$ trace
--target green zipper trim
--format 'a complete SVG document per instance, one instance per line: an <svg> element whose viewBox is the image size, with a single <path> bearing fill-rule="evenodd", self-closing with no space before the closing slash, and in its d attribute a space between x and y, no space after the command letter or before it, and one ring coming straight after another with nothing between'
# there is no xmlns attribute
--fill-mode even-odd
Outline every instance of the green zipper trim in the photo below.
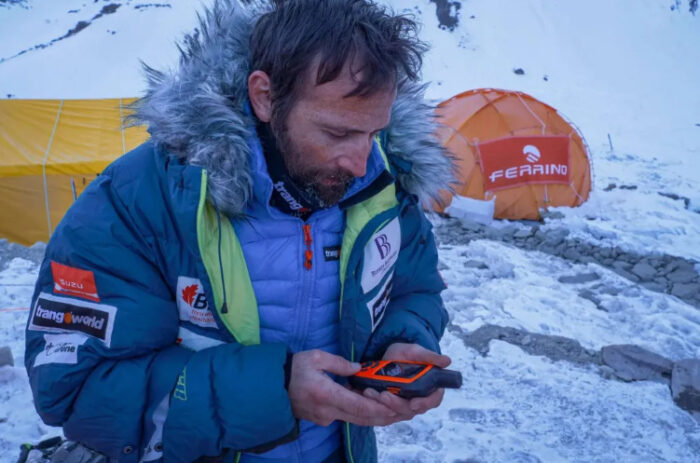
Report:
<svg viewBox="0 0 700 463"><path fill-rule="evenodd" d="M346 274L349 260L358 237L364 228L374 217L398 205L395 185L391 184L372 197L349 208L346 215L346 227L343 235L341 257L339 265L340 286L339 320L342 315ZM355 462L352 452L350 433L350 423L346 423L345 429L347 444L347 452L351 463ZM385 164L387 170L391 172L390 163L377 137L376 142ZM354 341L351 345L351 361L354 362ZM385 221L378 229L385 226Z"/></svg>
<svg viewBox="0 0 700 463"><path fill-rule="evenodd" d="M242 455L242 453L241 452L237 452L235 456L235 458L234 463L239 463L240 459Z"/></svg>
<svg viewBox="0 0 700 463"><path fill-rule="evenodd" d="M202 169L202 175L196 227L199 249L212 289L215 307L221 321L238 342L245 345L260 344L259 317L257 303L241 246L231 222L226 218L220 221L220 216L214 208L207 200L207 172ZM226 300L232 302L225 312L221 310Z"/></svg>

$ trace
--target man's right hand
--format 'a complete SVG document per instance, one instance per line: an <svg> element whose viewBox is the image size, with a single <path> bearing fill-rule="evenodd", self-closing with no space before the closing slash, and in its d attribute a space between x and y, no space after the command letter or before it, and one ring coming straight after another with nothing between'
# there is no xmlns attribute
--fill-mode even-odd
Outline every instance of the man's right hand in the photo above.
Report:
<svg viewBox="0 0 700 463"><path fill-rule="evenodd" d="M288 389L293 413L297 418L307 420L321 426L327 426L336 420L344 421L363 426L386 426L402 419L397 413L379 402L365 397L338 384L329 377L326 372L341 376L350 376L360 371L360 364L350 362L341 357L318 350L298 352L293 355L291 373Z"/></svg>

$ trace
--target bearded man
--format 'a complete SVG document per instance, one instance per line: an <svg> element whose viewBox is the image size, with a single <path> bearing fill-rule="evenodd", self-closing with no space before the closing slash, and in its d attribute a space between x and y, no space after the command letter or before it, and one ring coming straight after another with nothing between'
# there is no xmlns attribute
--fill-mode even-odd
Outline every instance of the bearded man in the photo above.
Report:
<svg viewBox="0 0 700 463"><path fill-rule="evenodd" d="M47 424L62 426L67 437L113 461L354 462L377 461L373 428L407 420L440 404L443 391L409 401L385 392L352 390L346 383L362 361L375 359L418 360L446 367L450 359L439 354L439 339L448 320L439 294L445 287L438 273L436 244L420 203L428 203L451 179L452 163L433 138L432 110L421 102L421 86L417 85L424 46L416 37L416 25L406 17L393 15L369 0L285 0L251 6L220 0L204 15L198 30L185 38L179 68L171 74L149 69L149 90L136 106L136 120L149 126L151 140L114 162L81 195L54 233L40 271L27 330L26 364L38 412Z"/></svg>

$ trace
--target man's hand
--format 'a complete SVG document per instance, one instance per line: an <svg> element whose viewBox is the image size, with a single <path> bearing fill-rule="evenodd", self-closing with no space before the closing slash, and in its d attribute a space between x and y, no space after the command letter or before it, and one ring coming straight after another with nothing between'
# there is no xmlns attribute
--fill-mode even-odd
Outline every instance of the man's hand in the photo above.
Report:
<svg viewBox="0 0 700 463"><path fill-rule="evenodd" d="M424 413L440 405L444 395L444 389L439 389L426 397L415 398L408 400L397 396L387 391L379 392L373 389L369 388L363 391L364 396L375 400L398 414L396 421L410 420L416 415ZM435 353L417 344L395 343L388 347L382 360L407 360L433 364L441 368L446 368L451 363L451 359L447 356Z"/></svg>
<svg viewBox="0 0 700 463"><path fill-rule="evenodd" d="M341 357L318 350L298 352L293 355L291 374L288 389L293 413L297 418L311 421L321 426L327 426L337 419L364 426L384 426L401 420L398 413L378 401L367 398L334 382L325 372L332 373L341 376L351 376L360 370L360 364L350 362Z"/></svg>

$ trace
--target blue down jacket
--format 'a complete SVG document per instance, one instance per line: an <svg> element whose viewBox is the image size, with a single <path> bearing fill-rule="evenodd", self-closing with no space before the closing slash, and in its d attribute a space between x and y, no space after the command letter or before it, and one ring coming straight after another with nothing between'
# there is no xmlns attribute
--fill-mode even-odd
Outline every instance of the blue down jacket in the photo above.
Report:
<svg viewBox="0 0 700 463"><path fill-rule="evenodd" d="M288 352L317 346L355 360L377 358L388 344L397 341L417 342L435 351L447 319L438 294L444 286L437 272L437 257L430 227L412 196L399 192L399 205L372 219L350 254L343 298L343 310L338 327L338 303L330 303L331 296L340 297L339 282L302 270L302 222L265 207L270 217L257 223L262 212L254 212L252 221L234 221L260 307L261 344L247 346L239 345L221 322L218 310L207 309L205 315L183 317L182 304L176 301L187 287L202 283L206 300L212 301L211 285L197 248L196 212L201 186L201 169L158 151L149 142L116 162L92 183L66 215L53 236L40 271L28 325L26 362L37 409L47 424L64 426L65 434L121 462L164 456L166 461L193 461L204 455L219 455L225 450L260 449L296 437L296 426L284 385L284 364ZM376 228L380 223L399 224L401 248L392 266L374 277L364 261ZM354 461L373 461L375 452L371 429L348 425L346 446ZM322 228L316 236L328 236L314 247L318 268L339 263L325 261L323 249L339 242L342 227L334 220L312 219ZM389 286L390 300L383 316L374 320L370 308ZM306 298L301 306L313 309L316 296L323 298L318 312L292 313L285 307L299 307L290 296ZM260 232L266 221L282 239L261 240ZM375 148L368 175L377 175L383 161ZM296 283L281 276L285 269L303 279ZM283 229L296 227L296 239L288 238ZM368 293L363 290L363 277L373 279ZM263 273L280 272L279 279Z"/></svg>
<svg viewBox="0 0 700 463"><path fill-rule="evenodd" d="M180 67L171 75L152 71L148 92L136 109L137 120L148 125L152 140L114 162L81 195L54 232L40 270L27 327L25 360L37 410L47 424L63 426L66 435L120 462L157 461L188 462L225 453L225 461L254 461L250 450L289 461L321 458L341 441L350 463L377 461L373 429L338 422L327 429L296 422L285 387L285 365L289 353L316 347L356 360L379 358L391 342L415 342L436 351L447 319L439 294L444 285L437 271L437 254L431 228L417 201L427 202L450 182L452 163L435 140L431 109L422 103L422 88L408 84L400 86L382 142L391 170L390 176L375 145L365 178L359 179L341 205L310 217L314 261L310 271L302 270L301 259L307 248L302 223L269 207L270 183L247 104L248 42L255 15L226 2L218 2L204 18L207 34L194 34L186 40ZM333 251L342 243L339 261Z"/></svg>

